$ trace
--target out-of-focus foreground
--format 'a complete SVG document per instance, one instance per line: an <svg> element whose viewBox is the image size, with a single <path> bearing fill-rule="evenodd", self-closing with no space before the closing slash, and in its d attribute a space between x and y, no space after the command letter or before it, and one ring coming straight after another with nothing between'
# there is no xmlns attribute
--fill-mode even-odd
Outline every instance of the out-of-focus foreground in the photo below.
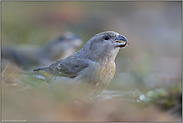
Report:
<svg viewBox="0 0 183 123"><path fill-rule="evenodd" d="M69 31L79 35L85 42L94 35L100 32L108 30L113 30L125 36L130 43L125 49L121 49L116 59L116 73L110 85L101 95L96 98L91 100L87 100L83 103L64 100L68 94L60 95L56 92L49 91L48 84L31 76L26 76L13 73L23 71L13 63L5 61L6 65L2 67L1 71L2 91L1 95L2 97L2 120L37 121L181 121L182 111L182 95L181 72L181 2L6 2L2 2L2 47L14 47L27 49L27 45L35 45L39 48L49 40L62 34Z"/></svg>

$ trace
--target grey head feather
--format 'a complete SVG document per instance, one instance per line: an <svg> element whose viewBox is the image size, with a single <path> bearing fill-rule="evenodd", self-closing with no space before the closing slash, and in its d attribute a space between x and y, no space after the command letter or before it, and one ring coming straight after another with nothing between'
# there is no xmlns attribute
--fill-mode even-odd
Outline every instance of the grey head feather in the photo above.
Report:
<svg viewBox="0 0 183 123"><path fill-rule="evenodd" d="M114 61L115 58L119 50L119 47L114 47L114 44L111 42L115 40L115 38L119 36L119 33L112 31L105 31L107 32L102 32L92 37L84 46L81 50L80 52L79 50L80 53L83 58L87 58L93 60L97 62L103 61L105 59L110 59ZM107 36L111 39L105 40L105 39L106 35Z"/></svg>

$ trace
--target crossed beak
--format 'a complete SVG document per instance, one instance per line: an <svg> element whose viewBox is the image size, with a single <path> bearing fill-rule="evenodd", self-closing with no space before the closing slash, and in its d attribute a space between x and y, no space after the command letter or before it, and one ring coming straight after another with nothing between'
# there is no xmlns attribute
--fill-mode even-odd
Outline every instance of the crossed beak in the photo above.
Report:
<svg viewBox="0 0 183 123"><path fill-rule="evenodd" d="M115 39L114 44L115 47L120 47L121 48L129 45L128 41L124 36L120 35Z"/></svg>

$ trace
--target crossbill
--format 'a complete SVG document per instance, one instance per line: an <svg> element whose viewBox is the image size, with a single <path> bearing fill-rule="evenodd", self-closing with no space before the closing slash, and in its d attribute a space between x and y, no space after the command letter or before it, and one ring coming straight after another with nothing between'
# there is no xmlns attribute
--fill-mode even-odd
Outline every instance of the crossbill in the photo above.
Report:
<svg viewBox="0 0 183 123"><path fill-rule="evenodd" d="M87 98L94 97L100 94L110 83L114 76L116 67L115 62L116 55L118 54L120 48L122 48L128 45L129 44L126 38L118 33L113 31L106 31L95 35L84 45L82 49L64 59L55 62L49 66L47 67L40 67L33 70L33 75L38 78L46 81L51 85L49 86L55 88L53 89L63 90L65 91L61 91L68 94L69 95L73 95L70 97L75 98L80 96L83 98Z"/></svg>

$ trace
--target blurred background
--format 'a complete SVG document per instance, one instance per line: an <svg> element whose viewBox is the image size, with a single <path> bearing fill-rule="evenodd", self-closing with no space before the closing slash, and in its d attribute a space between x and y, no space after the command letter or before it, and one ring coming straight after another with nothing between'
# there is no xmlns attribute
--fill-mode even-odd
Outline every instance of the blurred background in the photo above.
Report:
<svg viewBox="0 0 183 123"><path fill-rule="evenodd" d="M22 71L22 69L11 63L1 69L2 83L2 120L9 120L44 121L181 121L182 111L182 95L181 70L181 2L129 2L125 1L107 2L8 2L2 1L1 22L1 33L2 39L1 41L2 47L23 47L29 45L36 45L36 47L41 47L46 44L50 40L68 31L80 36L84 43L96 34L103 31L112 30L118 32L126 37L129 42L129 46L121 50L116 58L116 73L110 85L101 95L98 99L92 102L88 102L81 105L65 101L61 101L54 94L39 90L45 90L47 85L30 77L28 78L12 74L16 71ZM81 49L82 45L76 49Z"/></svg>

